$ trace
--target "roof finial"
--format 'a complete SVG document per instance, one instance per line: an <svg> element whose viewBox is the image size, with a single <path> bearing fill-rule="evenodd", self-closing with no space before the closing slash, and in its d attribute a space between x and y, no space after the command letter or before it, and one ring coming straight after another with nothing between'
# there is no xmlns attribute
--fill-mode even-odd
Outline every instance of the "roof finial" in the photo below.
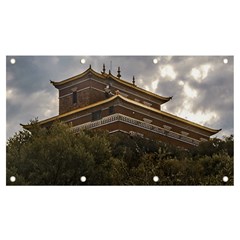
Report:
<svg viewBox="0 0 240 240"><path fill-rule="evenodd" d="M109 74L111 74L111 70L109 68Z"/></svg>
<svg viewBox="0 0 240 240"><path fill-rule="evenodd" d="M121 76L120 71L121 73L120 68L121 67L118 67L118 71L116 72L118 72L117 77L120 78Z"/></svg>
<svg viewBox="0 0 240 240"><path fill-rule="evenodd" d="M135 87L135 77L133 75L133 79L132 82Z"/></svg>
<svg viewBox="0 0 240 240"><path fill-rule="evenodd" d="M91 70L91 63L89 67Z"/></svg>
<svg viewBox="0 0 240 240"><path fill-rule="evenodd" d="M101 73L105 73L106 70L105 65L104 63L103 66L103 72Z"/></svg>

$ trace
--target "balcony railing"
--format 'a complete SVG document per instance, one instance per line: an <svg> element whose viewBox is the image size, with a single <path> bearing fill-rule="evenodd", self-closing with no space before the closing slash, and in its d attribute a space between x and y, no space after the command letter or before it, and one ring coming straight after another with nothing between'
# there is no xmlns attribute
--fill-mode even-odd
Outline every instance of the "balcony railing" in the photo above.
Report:
<svg viewBox="0 0 240 240"><path fill-rule="evenodd" d="M189 144L197 146L197 144L198 146L200 141L169 130L165 128L162 128L158 126L139 120L130 117L119 113L115 113L117 114L114 114L92 122L88 122L74 127L73 128L74 131L78 131L81 129L91 129L95 128L115 122L119 121L122 122L127 123L134 126L156 133L160 135L169 137L170 138L175 139L179 141L185 142Z"/></svg>

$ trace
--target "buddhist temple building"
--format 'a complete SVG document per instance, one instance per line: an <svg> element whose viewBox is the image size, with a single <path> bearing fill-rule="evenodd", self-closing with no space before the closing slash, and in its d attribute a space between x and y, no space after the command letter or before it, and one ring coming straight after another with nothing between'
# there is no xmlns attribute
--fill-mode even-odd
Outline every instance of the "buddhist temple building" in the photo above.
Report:
<svg viewBox="0 0 240 240"><path fill-rule="evenodd" d="M161 110L161 106L173 98L171 97L164 97L145 90L137 86L134 77L131 83L121 79L121 73L119 67L115 77L110 71L106 73L105 65L103 65L103 69L100 73L95 71L90 67L85 71L78 75L59 82L51 81L51 83L59 92L59 115L39 122L42 127L49 127L54 121L59 120L71 124L72 128L76 131L83 128L92 129L101 129L106 130L110 133L121 132L128 134L141 136L147 138L165 142L178 146L186 148L190 148L194 146L198 146L201 141L208 141L211 136L219 132L221 129L217 130L206 127L179 117ZM30 129L31 125L22 125L25 129Z"/></svg>

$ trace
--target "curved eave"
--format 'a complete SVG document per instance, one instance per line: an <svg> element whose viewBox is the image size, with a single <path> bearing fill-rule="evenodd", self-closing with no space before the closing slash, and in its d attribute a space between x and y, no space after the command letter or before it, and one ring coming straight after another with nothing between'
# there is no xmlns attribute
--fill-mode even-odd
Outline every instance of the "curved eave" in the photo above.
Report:
<svg viewBox="0 0 240 240"><path fill-rule="evenodd" d="M82 73L67 79L60 81L61 82L50 81L55 87L60 86L67 83L78 79L85 76L87 74L91 72L93 74L103 79L105 78L103 74L100 74L92 69L90 66L87 70Z"/></svg>
<svg viewBox="0 0 240 240"><path fill-rule="evenodd" d="M133 100L126 98L122 96L118 96L125 101L144 108L148 109L152 111L168 117L172 118L176 120L193 126L204 130L210 133L215 134L222 130L223 129L212 129L196 123L190 121L179 117L169 113L162 111L156 109L145 105L141 103L133 101Z"/></svg>
<svg viewBox="0 0 240 240"><path fill-rule="evenodd" d="M103 79L110 78L133 89L137 90L154 97L159 99L165 103L169 101L173 97L165 97L158 95L146 90L139 87L135 86L127 81L116 77L110 73L109 74L105 73L101 73L101 74L95 71L90 67L87 70L80 74L70 78L64 80L59 82L51 81L49 82L52 84L57 88L57 87L67 83L78 79L85 76L87 74L91 72L93 74L98 77Z"/></svg>
<svg viewBox="0 0 240 240"><path fill-rule="evenodd" d="M165 97L158 95L146 90L139 87L135 86L132 84L128 82L127 81L116 77L110 73L110 74L107 75L107 77L111 77L114 80L120 83L132 88L147 94L162 100L162 101L166 102L172 99L172 97Z"/></svg>
<svg viewBox="0 0 240 240"><path fill-rule="evenodd" d="M220 129L212 129L201 125L190 121L179 117L169 113L162 111L156 109L145 105L141 103L134 101L120 95L114 95L114 96L105 100L89 105L85 107L74 110L60 115L55 116L51 118L38 122L41 125L57 120L61 120L62 118L91 108L110 102L119 97L121 99L124 101L143 108L150 110L159 114L165 116L172 118L176 120L190 125L204 130L212 134L210 135L213 135L222 130ZM24 127L23 128L27 129L31 128L31 125L27 125L19 124Z"/></svg>

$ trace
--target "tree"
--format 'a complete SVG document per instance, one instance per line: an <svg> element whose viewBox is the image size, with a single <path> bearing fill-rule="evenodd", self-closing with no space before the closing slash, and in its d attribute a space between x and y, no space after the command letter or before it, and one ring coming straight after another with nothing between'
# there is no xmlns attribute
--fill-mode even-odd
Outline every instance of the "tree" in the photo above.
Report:
<svg viewBox="0 0 240 240"><path fill-rule="evenodd" d="M9 179L11 175L16 176L17 181L13 184L48 185L70 185L81 184L80 176L86 176L88 180L85 184L91 184L96 183L103 184L107 182L108 175L105 175L106 163L110 158L110 150L109 143L104 134L97 134L91 135L83 131L75 133L66 125L57 121L48 129L39 127L38 124L34 124L31 130L31 133L25 130L20 132L8 141L7 146L7 184L12 184Z"/></svg>
<svg viewBox="0 0 240 240"><path fill-rule="evenodd" d="M226 153L231 157L233 157L233 153L234 149L233 150L234 140L233 135L228 136L230 137L226 137L226 136L222 139L216 138L210 139L210 140L205 142L201 142L199 146L193 149L192 150L191 152L193 156L202 156L200 155L212 156L217 153Z"/></svg>
<svg viewBox="0 0 240 240"><path fill-rule="evenodd" d="M122 133L112 135L104 131L82 130L78 132L74 132L68 125L60 122L55 122L50 128L41 128L36 120L31 122L31 132L26 130L20 131L7 141L7 185L14 185L120 185L220 185L233 185L233 136L226 137L223 139L213 139L208 142L203 142L197 147L189 151L167 144L143 138L139 136L132 136ZM17 181L13 182L10 181L10 176L15 176ZM86 176L87 182L81 182L81 176ZM230 179L227 183L223 182L224 175ZM159 181L153 182L153 176L158 176Z"/></svg>

